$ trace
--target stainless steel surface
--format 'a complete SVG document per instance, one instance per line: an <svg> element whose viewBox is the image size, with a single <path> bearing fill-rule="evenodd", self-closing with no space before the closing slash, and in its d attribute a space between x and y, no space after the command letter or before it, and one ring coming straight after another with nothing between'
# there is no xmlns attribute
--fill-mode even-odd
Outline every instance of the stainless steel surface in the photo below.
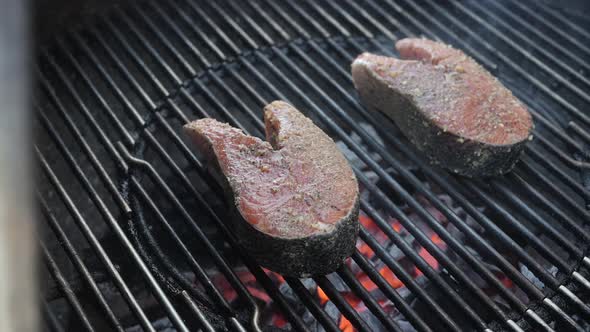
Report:
<svg viewBox="0 0 590 332"><path fill-rule="evenodd" d="M29 165L29 154L31 143L31 120L29 116L29 55L28 12L27 1L13 0L0 0L0 331L24 332L37 330L37 319L38 297L36 265L33 215L29 195L31 177Z"/></svg>

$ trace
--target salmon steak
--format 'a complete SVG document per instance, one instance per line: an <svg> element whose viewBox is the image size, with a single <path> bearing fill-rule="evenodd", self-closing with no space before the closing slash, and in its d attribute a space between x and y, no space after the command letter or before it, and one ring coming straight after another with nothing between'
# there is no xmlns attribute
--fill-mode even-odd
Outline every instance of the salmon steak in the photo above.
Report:
<svg viewBox="0 0 590 332"><path fill-rule="evenodd" d="M224 189L232 217L232 229L241 244L261 265L286 276L301 277L326 274L335 270L353 253L358 232L359 192L357 180L349 164L332 139L293 106L281 101L275 101L264 108L266 141L247 135L238 129L210 118L196 120L184 126L185 131L208 161L209 170Z"/></svg>
<svg viewBox="0 0 590 332"><path fill-rule="evenodd" d="M532 137L533 121L528 109L517 98L492 75L475 61L461 51L442 43L425 39L407 38L398 41L395 45L402 59L365 53L357 57L351 65L353 82L363 103L368 109L382 112L393 120L407 138L433 162L454 172L468 177L500 175L510 171L520 157L525 145Z"/></svg>

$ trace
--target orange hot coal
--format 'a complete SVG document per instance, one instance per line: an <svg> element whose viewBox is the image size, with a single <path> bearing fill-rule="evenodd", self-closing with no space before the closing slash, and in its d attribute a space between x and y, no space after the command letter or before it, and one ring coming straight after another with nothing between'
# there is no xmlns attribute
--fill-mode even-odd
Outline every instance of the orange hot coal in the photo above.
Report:
<svg viewBox="0 0 590 332"><path fill-rule="evenodd" d="M236 271L236 274L251 295L266 305L273 312L265 320L265 324L281 328L286 326L288 322L279 309L274 306L272 299L251 273L246 269ZM357 245L357 249L375 268L387 283L397 289L405 286L392 270L381 262L371 247L359 238ZM367 274L349 258L345 264L353 273L355 277L364 288L375 296L378 303L384 308L393 307L391 303L378 289L379 288ZM358 219L365 229L385 248L392 248L390 239L368 215L361 214ZM222 275L214 279L215 286L222 290L223 296L231 303L237 300L238 294ZM436 271L440 268L438 261L423 247L417 244L416 240L405 238L407 242L415 248L423 259ZM351 290L341 291L342 296L354 310L361 313L367 310L363 302ZM395 257L411 276L416 278L422 275L422 271L412 265L408 258L403 256ZM335 318L341 331L352 332L356 329L344 315L340 314ZM398 220L391 218L388 221L390 227L403 238L410 235ZM447 245L438 235L429 229L423 229L430 238L432 242L440 248L446 251ZM315 286L315 292L320 306L325 307L331 299L319 286ZM262 269L278 288L286 281L282 276L267 269Z"/></svg>

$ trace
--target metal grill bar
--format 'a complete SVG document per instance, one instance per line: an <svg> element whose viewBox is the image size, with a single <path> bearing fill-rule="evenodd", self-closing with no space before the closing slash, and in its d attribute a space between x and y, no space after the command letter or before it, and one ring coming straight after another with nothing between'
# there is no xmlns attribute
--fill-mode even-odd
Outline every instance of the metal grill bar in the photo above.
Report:
<svg viewBox="0 0 590 332"><path fill-rule="evenodd" d="M83 223L83 228L85 235L91 239L90 241L94 246L103 262L111 274L119 288L135 313L146 330L152 329L150 323L123 280L116 270L113 264L104 250L92 233L89 227L83 222L83 218L77 213L76 216L79 222ZM92 151L88 144L84 140L80 132L76 128L73 121L67 113L65 109L53 91L49 89L47 81L43 78L43 74L40 74L41 80L55 103L70 129L79 137L88 154L92 156ZM40 113L46 127L57 142L59 147L80 178L84 179L85 177L81 169L77 164L74 157L67 149L65 144L59 137L48 118L42 113ZM102 208L101 212L105 218L109 218L109 220L114 221L108 210L89 183L87 179L84 183L98 202L97 204ZM95 167L103 172L104 170L96 158L92 158ZM112 183L109 177L105 174L103 177ZM64 197L68 196L63 192ZM52 174L51 179L55 178ZM51 169L47 168L48 172Z"/></svg>
<svg viewBox="0 0 590 332"><path fill-rule="evenodd" d="M377 34L396 41L397 35L390 27L410 36L413 28L437 39L436 31L441 31L455 39L491 69L497 65L473 48L434 17L413 4L408 5L427 20L417 19L393 1L382 4L366 1L363 5L350 1L338 5L327 4L328 11L311 1L284 4L301 17L297 18L272 1L222 7L215 2L201 7L189 2L135 8L134 16L120 10L102 19L91 32L89 40L74 32L75 48L83 51L93 68L123 109L123 113L116 113L70 51L71 47L60 41L60 50L70 61L125 142L115 147L112 140L92 114L66 76L49 55L45 57L71 95L112 159L124 170L131 170L132 201L131 208L72 119L67 118L66 108L51 89L46 89L110 193L126 216L145 204L165 227L206 290L206 295L197 291L170 262L140 217L137 225L160 261L182 286L177 298L193 313L203 330L214 331L212 323L195 301L211 305L211 300L229 316L227 324L244 331L235 313L181 237L169 223L163 210L147 191L143 174L164 191L165 200L182 214L184 220L198 236L241 298L250 303L252 327L257 328L258 312L254 300L227 261L208 240L182 203L151 162L135 157L137 135L191 194L212 219L232 248L237 248L231 233L185 174L185 170L151 132L161 128L188 162L211 188L217 188L205 174L203 166L178 135L173 122L189 122L184 106L202 116L213 116L207 109L210 105L233 125L249 133L262 134L264 126L252 108L265 105L271 97L303 101L320 121L384 181L384 185L375 186L355 167L359 180L390 214L395 217L441 265L450 278L446 280L403 240L367 201L362 201L362 209L384 233L439 290L458 305L458 310L480 330L489 331L489 312L513 332L523 330L475 284L461 267L433 242L384 192L385 187L399 195L466 264L469 271L477 274L519 313L525 314L529 322L546 331L552 331L548 324L501 282L497 276L439 223L409 191L416 190L471 242L479 255L493 258L494 263L533 300L539 301L563 323L575 329L582 327L548 297L557 292L580 313L589 314L590 310L580 297L562 284L564 279L550 274L514 236L525 238L538 255L588 289L588 280L573 270L572 262L583 258L583 251L572 241L587 242L590 237L583 227L589 220L587 211L541 172L545 170L579 195L589 197L588 191L575 181L560 163L582 169L588 164L573 159L563 146L584 152L583 146L564 133L554 115L544 107L535 107L534 116L547 131L538 134L538 143L527 150L528 156L508 179L518 184L530 197L512 191L505 181L491 181L491 187L456 178L443 178L410 149L399 142L394 134L381 128L382 118L365 112L349 92L328 74L334 73L350 85L350 77L344 68L364 47L352 37L359 32L375 49L392 53L373 39ZM454 331L462 330L447 311L415 282L377 240L363 226L360 237L413 294L420 298L442 324ZM418 331L428 331L432 329L387 282L370 262L357 251L352 259L398 308ZM486 231L485 238L462 219L412 172L408 171L390 151L390 147L419 166L429 180L438 185ZM246 256L240 258L296 329L304 332L308 328L270 278ZM402 331L346 267L337 274L388 330ZM47 127L57 144L108 224L117 224L56 130ZM371 330L365 320L342 296L329 278L316 278L316 282L345 317L359 330ZM288 285L326 330L333 331L339 328L299 280L287 280ZM503 257L497 245L514 253L545 285L541 290ZM79 224L86 224L47 162L42 159L48 177ZM431 2L431 7L465 32L468 27L445 9ZM357 117L373 125L386 142L380 143L357 124ZM495 56L517 72L524 70L503 53L494 52ZM483 19L468 7L456 4L462 13L476 21ZM488 210L483 214L468 198L476 194ZM235 60L239 67L228 66L221 72L213 69L217 63ZM549 201L538 188L547 188L561 197L555 201ZM573 105L569 112L586 125L588 120ZM500 227L486 214L496 210L504 224ZM159 49L165 49L181 67L172 66ZM334 38L339 35L349 37L347 50ZM379 152L386 165L375 162L368 153ZM118 227L118 238L128 250L129 241ZM383 6L393 9L402 18L386 15ZM298 36L305 38L307 48L290 40ZM351 139L347 130L359 136L367 147ZM132 129L121 118L121 114L131 115ZM261 21L243 11L241 6L248 6ZM531 197L539 204L540 212L528 205ZM472 300L482 304L486 310L469 307ZM551 238L551 245L541 240L539 232ZM310 8L319 15L320 22L306 12ZM292 79L305 83L306 90L299 89ZM500 201L492 191L502 193L508 199ZM170 305L168 315L174 322L175 309ZM196 41L185 32L186 26L197 37ZM308 69L321 78L311 81ZM386 166L396 170L395 178L386 171ZM572 70L567 63L558 60L557 65ZM548 153L558 157L556 161L543 158ZM142 51L147 51L153 62L145 60ZM487 51L492 51L481 38L477 38ZM412 21L411 28L402 23L403 18ZM235 109L247 117L245 121L234 113ZM239 45L245 45L253 50L245 53ZM281 92L273 82L278 82L286 88ZM174 20L170 13L180 18L185 26ZM553 215L551 222L545 220L544 213ZM323 38L320 42L310 39L318 34ZM121 45L124 54L117 52L115 45ZM536 78L531 75L527 78L534 86ZM41 109L43 122L51 125ZM561 209L565 205L573 209L567 213ZM343 102L352 113L343 112ZM466 289L456 290L457 281ZM144 26L156 36L146 35ZM494 33L512 41L498 30ZM128 289L122 279L119 288ZM554 99L563 97L544 92ZM552 251L555 243L562 251ZM144 260L148 254L138 249ZM52 83L43 78L46 88ZM117 319L113 314L112 321L118 327ZM100 245L91 241L100 253ZM139 253L130 251L135 260ZM518 95L528 100L526 92ZM85 280L92 286L92 276ZM100 31L113 33L111 38ZM531 40L532 47L541 47Z"/></svg>
<svg viewBox="0 0 590 332"><path fill-rule="evenodd" d="M154 142L153 139L152 142Z"/></svg>
<svg viewBox="0 0 590 332"><path fill-rule="evenodd" d="M152 275L131 244L128 239L86 177L82 172L79 166L74 166L79 178L93 198L95 203L100 207L100 211L105 219L116 233L131 254L149 282L165 309L169 311L171 318L179 329L183 331L188 330L184 324ZM75 205L56 176L51 169L50 165L45 161L40 151L38 151L39 157L44 171L54 186L58 191L62 199L78 223L85 236L92 245L120 288L126 296L129 302L133 297L129 290L115 268L109 257L93 234L91 229L77 209ZM132 308L137 314L141 315L141 308L132 302ZM59 109L63 110L56 97L53 101L57 104ZM78 139L83 140L82 135L77 131ZM67 119L67 113L63 112L62 116ZM46 80L41 76L42 81L46 82ZM71 119L66 122L72 123ZM147 330L151 329L148 324ZM55 96L54 92L49 94ZM44 86L49 87L46 83Z"/></svg>
<svg viewBox="0 0 590 332"><path fill-rule="evenodd" d="M535 51L539 53L578 80L586 85L590 84L590 81L585 77L565 63L557 58L544 48L540 47L519 31L513 28L501 18L494 14L493 11L487 11L486 15L490 17L511 33L512 35L516 36L527 44L534 47ZM495 27L492 31L503 40L508 42L511 46L517 46L516 41L499 31ZM470 10L468 10L469 16L474 18L477 22L486 20L481 16ZM482 6L474 2L473 6L481 12L485 12ZM529 55L529 53L519 46L516 48L525 54L523 55ZM554 76L565 79L562 75L560 75L555 72ZM545 66L547 66L539 60L537 60ZM467 10L464 6L459 7ZM532 59L537 59L536 57Z"/></svg>
<svg viewBox="0 0 590 332"><path fill-rule="evenodd" d="M216 250L212 248L212 246L208 241L205 236L201 233L201 237L204 242L209 244L210 246L210 251L216 258L217 252ZM131 105L131 104L123 94L119 94L119 96L123 101L126 105ZM244 288L245 287L241 286L241 293L246 296L251 298L250 296ZM232 277L234 278L230 278L230 283L232 280L234 284L238 284L240 283L236 276ZM152 138L152 143L158 144L157 143L153 137L147 135ZM146 93L141 93L144 97L148 98ZM226 264L225 263L226 267L224 269L228 271L230 271ZM114 89L120 91L116 86L113 86ZM109 80L108 78L106 79L113 83L113 80L111 79ZM249 301L252 303L253 307L254 305L254 304L252 300ZM102 70L100 70L104 73L106 73L106 71ZM222 258L218 258L219 261ZM142 88L140 87L139 87L140 89ZM147 132L148 134L150 133L148 132ZM218 222L221 223L221 221ZM191 223L194 224L194 223L195 222ZM208 281L209 283L211 282L209 281ZM257 309L252 309L255 310Z"/></svg>
<svg viewBox="0 0 590 332"><path fill-rule="evenodd" d="M516 71L530 82L549 96L587 125L590 125L590 119L576 107L562 97L558 95L546 85L528 73L521 67L516 64L504 54L498 51L488 43L482 40L480 36L474 33L455 17L449 14L448 10L439 6L434 2L427 0L429 4L450 21L467 33L475 40L483 45L487 49L498 57L506 64ZM538 66L560 81L560 82L579 95L586 101L590 101L585 93L572 85L537 59L522 51L518 46L513 44L511 40L502 40L511 45L513 48L532 61ZM496 30L486 22L479 20L478 23L482 24L492 31ZM459 9L465 9L459 4L453 2ZM430 15L424 16L431 19L433 18ZM455 39L460 43L461 38ZM464 13L469 13L466 9Z"/></svg>
<svg viewBox="0 0 590 332"><path fill-rule="evenodd" d="M369 277L387 296L398 308L416 327L420 331L432 331L421 318L409 306L383 277L381 274L377 273L375 269L370 267L369 262L365 257L357 252L355 252L352 257L355 262L365 271ZM372 239L372 237L366 233L366 229L362 229L362 239L368 244L368 239ZM381 246L377 245L374 243L372 247L378 250ZM437 308L435 305L433 308ZM439 311L437 314L441 314Z"/></svg>
<svg viewBox="0 0 590 332"><path fill-rule="evenodd" d="M436 246L432 244L428 238L422 233L418 233L422 242L422 244L437 252L438 255L442 255L442 251L441 253ZM404 214L396 208L394 214L400 214L396 216L399 218L404 218L407 224L403 224L407 228L409 227L416 232L418 231L412 224L410 220L403 217L399 217ZM266 83L266 88L274 90L272 85L262 77L248 64L249 69L253 70L252 74L256 75L258 79L262 82ZM448 291L450 296L461 304L466 305L459 297L455 296L448 286L445 289ZM368 188L375 188L370 186L367 180L362 177L362 174L357 173L358 177L364 185ZM425 267L429 266L419 257L416 258L422 263L422 267L426 269L431 272L434 276L439 277L433 271ZM282 99L289 100L279 92L275 90L274 93ZM307 98L299 91L299 97L305 99ZM437 280L445 285L441 278L437 278ZM314 105L312 101L308 101L310 105ZM291 86L292 89L297 90L294 86ZM262 62L267 59L261 58ZM270 65L269 62L266 62L267 65ZM284 83L289 84L286 80ZM318 110L317 106L313 107ZM282 74L278 73L277 75L279 76ZM341 134L341 137L346 137ZM471 310L465 309L469 312ZM474 317L477 316L473 313Z"/></svg>
<svg viewBox="0 0 590 332"><path fill-rule="evenodd" d="M518 16L507 9L505 4L499 3L493 4L493 6L501 11L505 15L509 17L512 21L521 23L519 25L519 26L532 33L537 37L541 39L545 43L551 45L554 49L568 57L570 60L574 61L577 65L590 70L590 66L579 57L567 49L564 48L557 44L553 39L549 38L538 30L531 26L524 24L522 24L519 20ZM527 39L529 44L533 44L539 51L545 51L540 46L531 41L526 37L523 37ZM513 4L520 7L519 8L523 7L517 3ZM503 21L505 26L507 23ZM550 53L548 56L552 56Z"/></svg>
<svg viewBox="0 0 590 332"><path fill-rule="evenodd" d="M303 302L308 308L326 331L340 331L339 327L338 327L326 313L318 304L316 300L309 293L309 292L301 282L301 281L295 278L286 278L286 280L289 285L298 295Z"/></svg>
<svg viewBox="0 0 590 332"><path fill-rule="evenodd" d="M536 19L537 22L548 27L562 38L575 46L579 49L584 51L585 53L590 54L590 49L572 36L564 31L556 25L551 22L559 23L560 25L564 25L589 39L590 35L585 31L580 29L579 27L564 19L559 14L547 11L540 7L536 7L535 9L530 9L516 1L510 4L517 7L522 11L523 11L528 15ZM544 19L539 13L546 12L544 13L552 18L550 19Z"/></svg>
<svg viewBox="0 0 590 332"><path fill-rule="evenodd" d="M574 122L573 121L568 123L568 128L570 128L580 137L587 143L590 142L590 134L589 134L585 131L578 125Z"/></svg>
<svg viewBox="0 0 590 332"><path fill-rule="evenodd" d="M381 307L370 293L362 286L349 269L343 267L338 270L337 273L344 281L362 300L367 306L377 317L385 327L389 330L398 332L402 331L400 327L395 323L391 319L381 308Z"/></svg>
<svg viewBox="0 0 590 332"><path fill-rule="evenodd" d="M80 255L75 248L64 231L48 208L47 204L39 194L38 194L41 205L41 211L45 219L51 228L64 249L65 249L71 261L74 262L76 268L79 274L83 276L84 280L90 288L100 304L100 306L116 331L123 331L123 328L119 320L109 306L93 278L80 257ZM149 326L149 322L146 318L146 326ZM44 247L48 247L45 244Z"/></svg>
<svg viewBox="0 0 590 332"><path fill-rule="evenodd" d="M51 310L48 303L44 299L42 300L41 301L42 305L43 319L47 322L47 326L50 332L64 332L63 328L62 328L60 323Z"/></svg>
<svg viewBox="0 0 590 332"><path fill-rule="evenodd" d="M171 225L158 209L156 205L136 179L133 179L131 183L133 190L139 193L140 197L147 205L153 213L155 213L159 221L174 240L174 242L190 264L198 279L201 284L205 289L207 293L215 302L218 307L227 315L234 316L235 314L220 292L216 289L204 270L194 257ZM173 263L169 261L161 250L156 250L156 253L167 268L172 271L178 282L186 289L190 290L192 295L196 297L201 302L211 306L208 298L192 285L190 281L182 276L182 273L175 268ZM157 248L157 241L149 230L147 224L140 228L144 231L144 235L147 239L148 243ZM138 222L145 223L142 218L137 218Z"/></svg>
<svg viewBox="0 0 590 332"><path fill-rule="evenodd" d="M458 331L460 327L449 317L447 313L440 309L440 308L428 294L423 291L420 287L413 279L384 249L364 228L361 228L360 235L361 239L367 243L371 248L388 267L404 284L419 296L422 300L426 302L445 324L450 330ZM363 211L369 215L379 226L387 223L380 217L372 207L363 200ZM404 241L397 236L389 233L387 235L391 236L392 241L397 245L407 254L412 255L411 257L415 259L414 253ZM440 286L441 282L439 278L433 277L429 267L422 264L418 263L423 272L428 273L430 278L434 278L435 282ZM443 290L447 293L447 285L443 283ZM422 260L417 259L419 263Z"/></svg>
<svg viewBox="0 0 590 332"><path fill-rule="evenodd" d="M83 309L72 288L61 273L59 268L49 251L44 244L40 245L42 255L49 271L53 278L57 283L60 289L73 309L81 323L87 331L95 331L91 322L90 322L85 314Z"/></svg>
<svg viewBox="0 0 590 332"><path fill-rule="evenodd" d="M297 53L301 56L306 56L301 53L301 52ZM425 190L425 194L429 195L428 194L430 193L426 191ZM404 172L404 170L402 169L399 170L402 172ZM317 70L321 72L321 70L316 68ZM417 179L413 179L411 180L415 180ZM445 208L447 207L443 207L443 209ZM438 206L437 206L437 207L441 208ZM429 199L431 196L430 194L430 196Z"/></svg>

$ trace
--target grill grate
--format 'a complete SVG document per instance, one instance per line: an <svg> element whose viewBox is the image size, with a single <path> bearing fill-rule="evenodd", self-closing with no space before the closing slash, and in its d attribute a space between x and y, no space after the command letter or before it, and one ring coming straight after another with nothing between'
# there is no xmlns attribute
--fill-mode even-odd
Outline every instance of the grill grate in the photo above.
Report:
<svg viewBox="0 0 590 332"><path fill-rule="evenodd" d="M49 274L44 311L49 330L185 331L268 330L267 324L294 330L427 331L536 331L589 330L588 275L589 212L588 116L583 110L590 102L587 74L588 36L582 24L553 9L516 3L438 2L427 0L420 6L410 1L279 2L260 0L247 3L154 2L117 9L59 37L43 51L38 67L40 87L36 104L39 126L36 150L42 172L38 194L45 228L42 251ZM225 214L219 188L211 181L201 161L179 134L181 125L197 117L216 117L259 137L264 129L259 110L273 99L289 100L328 132L349 156L363 190L360 241L350 263L332 275L311 279L285 279L261 268L237 248L235 238L224 224ZM349 74L349 64L356 55L366 50L392 55L392 40L417 34L450 42L474 56L530 106L536 124L535 137L515 171L505 177L486 181L462 179L427 165L388 120L379 114L367 113L357 101Z"/></svg>

